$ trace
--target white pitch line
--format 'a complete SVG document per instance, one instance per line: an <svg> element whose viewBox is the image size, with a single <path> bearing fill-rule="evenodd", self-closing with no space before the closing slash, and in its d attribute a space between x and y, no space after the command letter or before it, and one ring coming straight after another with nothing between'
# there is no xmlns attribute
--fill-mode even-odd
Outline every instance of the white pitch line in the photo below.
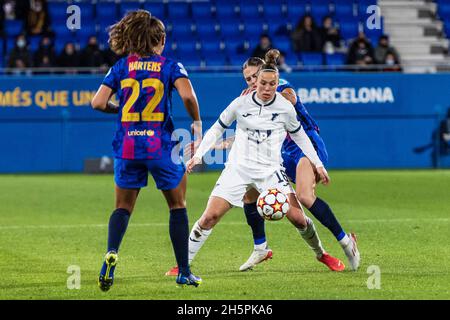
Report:
<svg viewBox="0 0 450 320"><path fill-rule="evenodd" d="M70 225L22 225L0 226L0 230L9 230L32 229L55 229L78 228L104 228L108 227L108 224L72 224ZM450 218L422 218L418 219L407 218L403 219L357 219L343 220L343 223L398 223L427 222L449 222ZM128 227L166 227L170 224L166 223L131 223ZM218 224L222 225L248 225L245 221L241 222L224 222ZM267 222L272 224L277 226L276 222Z"/></svg>

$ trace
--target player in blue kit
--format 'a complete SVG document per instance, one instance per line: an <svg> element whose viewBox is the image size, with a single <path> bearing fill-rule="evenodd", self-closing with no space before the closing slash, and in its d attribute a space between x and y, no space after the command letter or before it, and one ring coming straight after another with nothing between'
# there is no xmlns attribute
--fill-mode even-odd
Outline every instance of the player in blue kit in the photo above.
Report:
<svg viewBox="0 0 450 320"><path fill-rule="evenodd" d="M296 184L296 194L302 205L306 207L320 222L332 232L342 247L349 261L352 270L357 270L360 262L360 255L356 243L356 238L354 234L346 234L327 203L315 195L315 189L317 181L317 173L309 160L291 138L288 136L283 145L282 151L283 165L290 180ZM240 270L244 271L272 256L272 252L267 246L264 228L264 221L257 212L256 205L256 196L250 192L244 198L247 221L253 232L255 243L255 249L248 261L241 266ZM298 118L311 141L321 161L326 165L328 161L328 154L324 143L319 134L319 128L317 124L304 107L291 84L285 80L280 79L277 91L283 94L295 107ZM249 88L243 91L243 95L255 90L257 77L261 67L266 61L256 57L251 57L243 64L243 74ZM271 60L280 56L278 50L272 49L266 54L266 58L272 55ZM325 263L333 270L333 265Z"/></svg>
<svg viewBox="0 0 450 320"><path fill-rule="evenodd" d="M170 141L174 128L171 98L174 88L178 91L187 110L194 122L193 128L194 134L201 133L201 126L199 108L196 96L183 65L161 56L165 43L165 28L162 22L147 11L140 10L129 13L120 21L111 27L109 33L109 45L116 54L127 56L118 61L108 72L92 101L92 107L103 112L117 114L117 128L113 142L116 200L116 208L109 219L108 246L104 262L100 272L98 283L101 290L108 291L114 282L114 273L118 258L118 251L140 190L147 185L148 173L152 174L158 189L162 191L170 210L169 232L179 270L176 282L180 285L189 285L198 286L202 280L192 274L188 262L188 244L189 230L185 199L186 185L185 167L179 156L170 156L177 142ZM115 92L120 105L115 105L109 100Z"/></svg>

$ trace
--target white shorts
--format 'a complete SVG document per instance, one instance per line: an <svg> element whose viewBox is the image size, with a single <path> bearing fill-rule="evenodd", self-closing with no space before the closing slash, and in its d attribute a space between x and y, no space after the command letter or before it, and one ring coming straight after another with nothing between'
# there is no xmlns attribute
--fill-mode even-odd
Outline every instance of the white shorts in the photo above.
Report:
<svg viewBox="0 0 450 320"><path fill-rule="evenodd" d="M254 188L260 193L271 188L276 188L287 195L290 193L295 193L291 185L283 167L276 169L270 174L263 178L256 178L252 177L243 170L241 170L235 166L228 165L222 172L210 196L214 196L222 198L229 202L232 206L243 207L243 197L248 190Z"/></svg>

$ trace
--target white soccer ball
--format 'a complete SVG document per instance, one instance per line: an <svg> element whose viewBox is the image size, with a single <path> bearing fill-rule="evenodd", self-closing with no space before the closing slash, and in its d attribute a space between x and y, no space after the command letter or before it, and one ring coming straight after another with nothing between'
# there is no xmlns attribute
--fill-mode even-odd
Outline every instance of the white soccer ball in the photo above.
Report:
<svg viewBox="0 0 450 320"><path fill-rule="evenodd" d="M279 220L283 218L287 213L290 207L287 196L276 188L275 188L262 192L259 196L257 202L257 209L260 216L267 220Z"/></svg>

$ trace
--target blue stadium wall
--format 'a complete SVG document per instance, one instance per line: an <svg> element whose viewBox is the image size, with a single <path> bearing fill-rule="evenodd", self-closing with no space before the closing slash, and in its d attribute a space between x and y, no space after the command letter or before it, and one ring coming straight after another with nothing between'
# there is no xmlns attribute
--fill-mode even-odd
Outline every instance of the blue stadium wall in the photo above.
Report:
<svg viewBox="0 0 450 320"><path fill-rule="evenodd" d="M433 153L436 143L434 132L450 106L450 74L424 75L411 75L392 73L361 74L349 73L313 73L303 72L285 76L298 91L310 112L318 122L330 156L329 168L429 168L434 166ZM89 101L103 77L93 76L3 76L0 80L0 173L34 172L82 172L85 159L111 155L111 143L116 120L114 115L105 115L92 110L89 105ZM220 113L242 90L245 84L240 74L191 74L200 103L205 130L215 121ZM190 122L179 96L173 95L173 110L176 126L188 128ZM421 153L415 151L419 147L424 147ZM214 165L210 168L218 169L222 166Z"/></svg>

